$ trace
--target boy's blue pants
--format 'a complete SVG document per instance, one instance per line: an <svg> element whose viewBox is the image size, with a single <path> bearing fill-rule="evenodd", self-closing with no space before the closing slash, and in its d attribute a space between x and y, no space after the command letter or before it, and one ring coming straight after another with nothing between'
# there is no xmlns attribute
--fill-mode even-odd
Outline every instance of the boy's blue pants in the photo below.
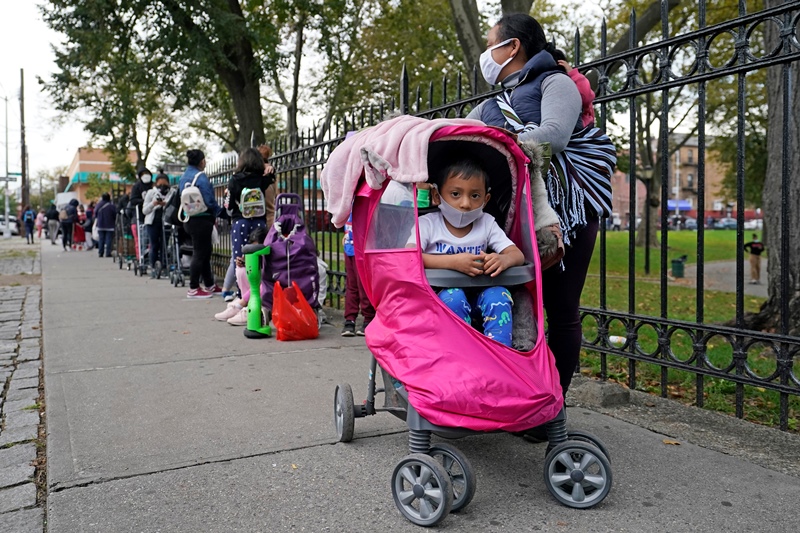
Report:
<svg viewBox="0 0 800 533"><path fill-rule="evenodd" d="M507 346L511 346L512 334L512 309L513 301L508 290L502 286L488 287L478 294L474 306L469 300L464 290L459 288L444 289L439 294L440 299L458 316L470 325L473 318L483 321L483 331L485 335Z"/></svg>

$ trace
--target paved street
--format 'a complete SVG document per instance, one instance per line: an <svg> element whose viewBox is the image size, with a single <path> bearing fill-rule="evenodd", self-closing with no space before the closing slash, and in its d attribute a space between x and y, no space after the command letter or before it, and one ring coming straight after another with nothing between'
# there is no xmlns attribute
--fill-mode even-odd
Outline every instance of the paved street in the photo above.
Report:
<svg viewBox="0 0 800 533"><path fill-rule="evenodd" d="M139 278L90 253L64 253L48 244L42 248L44 351L47 409L47 530L52 532L99 531L419 531L399 515L392 500L389 481L394 464L408 452L405 424L386 414L356 421L356 439L351 444L336 444L331 420L333 388L337 382L351 382L358 402L365 397L369 355L362 338L341 339L338 327L324 327L319 340L293 343L244 339L241 330L212 320L222 301L186 301L185 291L160 281ZM542 482L543 447L506 434L471 437L454 442L473 462L479 482L475 498L466 509L447 518L439 529L451 531L795 531L796 503L800 497L800 438L659 399L608 408L580 407L580 388L568 411L571 426L599 434L611 452L615 486L604 503L588 512L566 509L553 500ZM42 531L19 526L0 513L0 531Z"/></svg>

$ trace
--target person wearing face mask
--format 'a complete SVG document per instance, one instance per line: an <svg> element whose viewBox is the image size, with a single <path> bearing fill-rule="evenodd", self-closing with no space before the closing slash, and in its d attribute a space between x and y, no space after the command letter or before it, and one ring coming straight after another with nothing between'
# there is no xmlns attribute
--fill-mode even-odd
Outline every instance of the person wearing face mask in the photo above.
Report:
<svg viewBox="0 0 800 533"><path fill-rule="evenodd" d="M499 97L486 100L473 109L466 118L480 120L490 126L502 127L518 133L520 142L531 141L550 144L554 162L573 140L576 133L583 131L581 96L576 85L557 62L556 49L547 40L541 25L533 18L524 14L511 14L501 18L488 34L486 51L480 57L481 71L489 84L500 83L503 90ZM562 389L565 396L578 362L582 337L579 304L601 217L606 202L610 204L610 180L606 183L602 177L597 178L597 190L587 189L569 176L562 182L551 167L545 179L549 204L558 215L565 251L561 264L544 271L542 275L543 300L548 322L548 343L554 355Z"/></svg>
<svg viewBox="0 0 800 533"><path fill-rule="evenodd" d="M142 211L144 215L144 224L147 230L150 244L150 252L149 256L151 271L151 278L155 278L162 267L164 260L163 225L163 209L165 205L165 200L169 192L170 187L169 178L166 174L161 173L157 177L155 183L155 187L147 191L144 198Z"/></svg>
<svg viewBox="0 0 800 533"><path fill-rule="evenodd" d="M483 212L483 208L490 198L488 191L488 175L477 163L467 160L451 164L441 174L436 186L432 191L433 203L438 205L439 211L419 217L419 243L425 269L451 269L471 276L486 275L494 277L510 267L523 265L524 255L505 234L492 216ZM443 288L438 293L440 299L458 316L468 323L480 319L485 335L507 346L511 346L512 334L512 299L508 290L500 285L480 290L466 290L459 288ZM416 236L413 232L406 247L416 247Z"/></svg>
<svg viewBox="0 0 800 533"><path fill-rule="evenodd" d="M138 251L140 249L139 236L136 226L144 224L144 220L145 216L143 210L144 198L147 192L153 188L152 178L152 174L148 169L143 167L138 172L138 179L134 184L131 190L129 201L127 207L127 215L131 221L131 229L134 239L134 243ZM136 209L138 206L138 218L136 218ZM143 247L147 243L142 243Z"/></svg>

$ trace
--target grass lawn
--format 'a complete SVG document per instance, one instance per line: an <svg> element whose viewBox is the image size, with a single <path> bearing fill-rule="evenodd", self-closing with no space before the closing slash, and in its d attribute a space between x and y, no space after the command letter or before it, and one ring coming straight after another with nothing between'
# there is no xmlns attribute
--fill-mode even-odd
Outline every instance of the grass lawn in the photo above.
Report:
<svg viewBox="0 0 800 533"><path fill-rule="evenodd" d="M779 393L760 387L744 386L745 419L767 425L779 425ZM716 378L704 378L704 400L706 408L731 414L735 413L735 383ZM715 291L706 291L704 301L704 323L723 323L735 317L735 294ZM692 288L668 286L668 318L692 322L696 319L696 292ZM696 399L696 374L670 368L667 372L667 393L669 397L687 404L694 404ZM636 281L636 314L660 317L660 284L647 281ZM765 378L773 374L777 367L775 354L765 346L757 343L748 349L747 362L752 372L759 377ZM636 389L656 394L661 394L661 367L656 364L636 362ZM733 363L732 347L723 337L714 337L707 342L707 356L710 363L718 369L725 369ZM628 311L628 285L626 279L607 279L607 307L612 310ZM693 355L692 340L688 334L679 331L671 337L670 349L676 359L687 362ZM628 385L628 358L607 355L607 372L609 379ZM590 276L582 294L582 306L599 308L599 278ZM601 357L598 353L583 350L581 360L582 374L599 377ZM658 345L656 331L649 326L639 329L638 343L645 353L657 353ZM800 428L800 397L789 396L789 428L796 433ZM764 299L748 296L745 300L745 312L752 312L759 309ZM596 324L587 319L583 325L584 336L590 340L596 338ZM625 337L625 329L622 323L612 323L609 334ZM795 361L794 372L800 375L800 361Z"/></svg>
<svg viewBox="0 0 800 533"><path fill-rule="evenodd" d="M704 248L704 258L705 262L725 260L736 260L736 230L707 230L704 235L705 239ZM629 242L629 232L625 231L613 232L608 231L606 235L606 266L608 274L623 275L628 274ZM697 230L668 231L668 259L667 269L671 268L669 262L683 255L687 255L687 263L697 263ZM650 276L657 278L660 274L660 256L661 252L659 248L651 248L650 253ZM599 274L600 266L600 238L598 234L589 273ZM638 277L644 275L644 247L637 247L635 251L636 263L635 271Z"/></svg>

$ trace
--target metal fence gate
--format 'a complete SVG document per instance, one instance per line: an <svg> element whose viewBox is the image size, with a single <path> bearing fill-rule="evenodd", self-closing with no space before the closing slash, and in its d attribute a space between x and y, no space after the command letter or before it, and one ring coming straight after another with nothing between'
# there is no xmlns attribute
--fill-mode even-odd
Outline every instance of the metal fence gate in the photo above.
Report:
<svg viewBox="0 0 800 533"><path fill-rule="evenodd" d="M753 391L772 393L775 399L759 400L772 410L781 429L796 429L800 413L800 338L780 332L764 333L742 329L745 313L744 267L744 197L747 95L747 76L771 68L781 68L784 94L800 89L790 86L790 72L800 67L798 32L800 2L792 1L752 14L745 13L744 2L739 0L738 17L706 27L706 1L698 2L698 30L670 37L667 1L662 1L661 39L640 47L632 37L628 51L608 56L606 23L601 29L599 59L581 65L581 40L576 33L575 61L581 71L597 79L595 107L599 127L608 127L612 121L618 123L618 157L626 163L630 202L627 226L635 229L637 176L642 170L636 142L643 128L637 99L652 97L661 100L656 110L659 123L654 144L659 153L669 153L671 112L693 116L697 150L695 194L704 199L708 158L707 138L715 126L706 123L711 85L721 80L734 88L736 151L736 260L735 309L725 326L707 322L708 296L704 287L706 260L705 202L698 200L696 241L692 256L696 258L696 280L692 296L694 317L674 319L674 290L669 274L670 234L667 208L659 214L661 247L657 266L651 265L649 249L637 252L634 231L628 233L626 275L608 275L609 246L606 225L602 224L594 255L599 256L598 292L581 307L585 350L598 359L598 377L624 380L630 388L642 387L642 376L648 371L651 391L668 396L673 383L691 381L691 403L702 407L711 393L723 396L737 417L745 417ZM329 303L336 307L344 293L344 264L341 247L342 233L330 224L318 179L327 158L348 131L373 125L390 113L408 113L427 118L462 118L478 103L498 93L476 94L478 71L473 72L468 95L460 73L450 87L444 77L438 102L434 101L434 85L411 92L405 66L402 70L399 97L384 104L355 109L334 121L322 140L309 133L272 142L279 192L294 192L304 198L308 227L329 270ZM784 257L797 252L798 244L788 242L788 225L800 223L800 214L783 209L780 229L772 234L772 246L780 246ZM227 156L207 169L220 199L235 166L235 156ZM650 171L661 178L661 207L670 204L671 157L661 157ZM222 276L230 261L228 226L220 226L221 244L215 251L213 262L216 274ZM685 88L697 95L692 109L672 109L671 96ZM769 25L775 39L770 50L757 50L752 37ZM626 294L626 305L608 305L611 277ZM713 61L715 46L720 50L725 39L730 43L730 58L720 62ZM784 140L782 173L784 187L791 174L797 179L798 169L789 169ZM800 134L789 129L789 100L784 98L784 139ZM644 300L658 302L657 311L649 314L638 312ZM647 286L641 283L653 268L661 271ZM632 12L629 26L635 31L636 17ZM767 362L756 369L754 357ZM783 294L793 290L784 283Z"/></svg>

